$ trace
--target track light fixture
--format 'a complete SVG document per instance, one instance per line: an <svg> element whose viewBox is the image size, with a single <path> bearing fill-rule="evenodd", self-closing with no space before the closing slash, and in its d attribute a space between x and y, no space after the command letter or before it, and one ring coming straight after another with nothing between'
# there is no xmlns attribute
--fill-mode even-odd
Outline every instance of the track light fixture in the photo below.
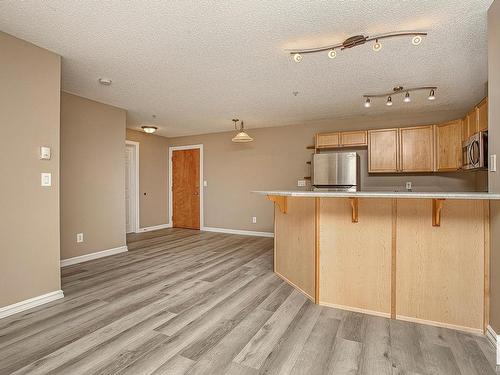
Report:
<svg viewBox="0 0 500 375"><path fill-rule="evenodd" d="M435 88L432 88L430 91L430 93L428 97L428 100L432 101L435 100L436 96L435 98Z"/></svg>
<svg viewBox="0 0 500 375"><path fill-rule="evenodd" d="M411 102L410 92L424 90L430 90L428 100L435 100L436 96L435 97L435 92L438 88L435 86L426 86L409 88L405 88L402 86L395 86L391 92L384 93L378 94L366 94L362 96L365 100L364 104L365 108L371 108L371 99L378 98L387 97L386 104L388 106L392 106L393 104L392 96L401 94L405 93L404 96L403 102L407 103Z"/></svg>
<svg viewBox="0 0 500 375"><path fill-rule="evenodd" d="M412 37L411 41L412 45L417 46L421 44L424 36L427 36L427 32L395 32L391 33L383 34L371 37L363 35L352 36L340 43L318 47L308 48L285 49L285 51L292 55L295 62L301 62L303 59L303 55L313 53L328 51L328 57L333 60L337 54L337 49L343 50L359 46L371 41L375 41L372 48L377 52L382 49L382 43L380 42L382 39L402 37Z"/></svg>

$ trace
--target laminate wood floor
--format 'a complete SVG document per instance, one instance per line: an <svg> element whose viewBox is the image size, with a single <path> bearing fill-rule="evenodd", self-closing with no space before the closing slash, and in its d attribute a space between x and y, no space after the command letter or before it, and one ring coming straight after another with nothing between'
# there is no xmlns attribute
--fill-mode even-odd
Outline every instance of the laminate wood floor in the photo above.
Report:
<svg viewBox="0 0 500 375"><path fill-rule="evenodd" d="M35 309L0 320L0 374L237 374L246 375L265 374L463 374L494 374L495 352L485 338L450 330L343 311L315 305L272 273L272 239L173 229L128 236L130 252L62 268L65 298Z"/></svg>

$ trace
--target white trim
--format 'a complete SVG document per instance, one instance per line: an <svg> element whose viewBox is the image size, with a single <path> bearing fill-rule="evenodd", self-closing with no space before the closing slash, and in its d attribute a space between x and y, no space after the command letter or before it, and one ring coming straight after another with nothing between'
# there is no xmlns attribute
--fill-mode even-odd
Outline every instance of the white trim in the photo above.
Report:
<svg viewBox="0 0 500 375"><path fill-rule="evenodd" d="M172 224L170 223L166 223L168 224L164 224L153 226L141 228L139 228L138 233L153 231L172 227Z"/></svg>
<svg viewBox="0 0 500 375"><path fill-rule="evenodd" d="M136 180L135 189L135 220L133 231L137 233L139 231L140 225L139 221L140 215L140 184L139 171L140 143L138 142L126 140L126 145L130 145L135 147L135 182Z"/></svg>
<svg viewBox="0 0 500 375"><path fill-rule="evenodd" d="M497 366L500 366L500 334L499 336L489 324L486 331L486 336L489 341L496 349L497 354L496 358L496 362Z"/></svg>
<svg viewBox="0 0 500 375"><path fill-rule="evenodd" d="M204 186L203 157L204 152L203 149L203 144L194 144L196 145L174 146L169 147L169 153L168 188L169 200L168 198L169 205L168 209L169 215L169 222L173 227L173 217L172 176L172 159L173 151L178 150L200 149L200 159L199 161L200 167L199 185L200 187L200 205L199 209L200 213L200 229L204 227Z"/></svg>
<svg viewBox="0 0 500 375"><path fill-rule="evenodd" d="M234 234L251 236L268 237L274 237L274 233L270 232L249 231L247 230L239 230L222 228L212 227L202 227L201 230L205 231L223 233Z"/></svg>
<svg viewBox="0 0 500 375"><path fill-rule="evenodd" d="M0 319L4 318L17 313L39 306L65 297L62 290L58 290L49 293L31 298L23 301L0 308Z"/></svg>
<svg viewBox="0 0 500 375"><path fill-rule="evenodd" d="M96 252L75 257L61 260L60 263L61 267L63 267L92 260L100 258L117 254L128 251L128 246L122 246L120 247L114 248L102 251Z"/></svg>

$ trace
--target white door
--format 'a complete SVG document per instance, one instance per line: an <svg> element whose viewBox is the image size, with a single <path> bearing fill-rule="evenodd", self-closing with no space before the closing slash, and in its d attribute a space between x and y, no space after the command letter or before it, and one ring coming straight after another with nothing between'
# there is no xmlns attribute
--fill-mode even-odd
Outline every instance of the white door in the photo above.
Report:
<svg viewBox="0 0 500 375"><path fill-rule="evenodd" d="M125 190L126 212L126 233L130 233L136 230L135 226L136 220L136 202L135 198L136 194L136 172L135 168L136 164L135 160L136 156L136 147L133 145L126 144L125 165L125 175L126 183Z"/></svg>

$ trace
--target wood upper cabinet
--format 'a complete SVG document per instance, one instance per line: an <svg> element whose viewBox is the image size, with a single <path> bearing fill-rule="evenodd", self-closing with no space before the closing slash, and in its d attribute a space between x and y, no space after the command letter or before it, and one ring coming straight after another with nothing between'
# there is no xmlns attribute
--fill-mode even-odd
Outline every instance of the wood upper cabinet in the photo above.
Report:
<svg viewBox="0 0 500 375"><path fill-rule="evenodd" d="M368 131L368 171L371 173L391 173L399 171L399 132L397 128L392 129L372 130Z"/></svg>
<svg viewBox="0 0 500 375"><path fill-rule="evenodd" d="M477 118L478 130L480 131L484 131L488 130L488 98L486 97L478 104L477 109Z"/></svg>
<svg viewBox="0 0 500 375"><path fill-rule="evenodd" d="M435 141L436 171L450 171L459 170L462 166L462 119L440 124L435 126Z"/></svg>
<svg viewBox="0 0 500 375"><path fill-rule="evenodd" d="M340 134L339 132L336 132L332 133L326 133L316 134L315 144L316 148L324 148L339 147L340 145Z"/></svg>
<svg viewBox="0 0 500 375"><path fill-rule="evenodd" d="M340 135L340 140L341 146L345 147L352 146L366 146L367 144L367 131L352 131L348 132L341 132Z"/></svg>
<svg viewBox="0 0 500 375"><path fill-rule="evenodd" d="M316 135L316 148L327 148L346 147L350 147L367 146L367 131L349 131L347 132L343 132L321 133Z"/></svg>
<svg viewBox="0 0 500 375"><path fill-rule="evenodd" d="M433 125L422 126L403 128L399 129L400 141L400 171L405 172L432 172L434 168L434 144Z"/></svg>
<svg viewBox="0 0 500 375"><path fill-rule="evenodd" d="M468 138L479 131L477 112L476 108L474 108L467 114L465 120L467 129L466 134L467 134L466 139Z"/></svg>

